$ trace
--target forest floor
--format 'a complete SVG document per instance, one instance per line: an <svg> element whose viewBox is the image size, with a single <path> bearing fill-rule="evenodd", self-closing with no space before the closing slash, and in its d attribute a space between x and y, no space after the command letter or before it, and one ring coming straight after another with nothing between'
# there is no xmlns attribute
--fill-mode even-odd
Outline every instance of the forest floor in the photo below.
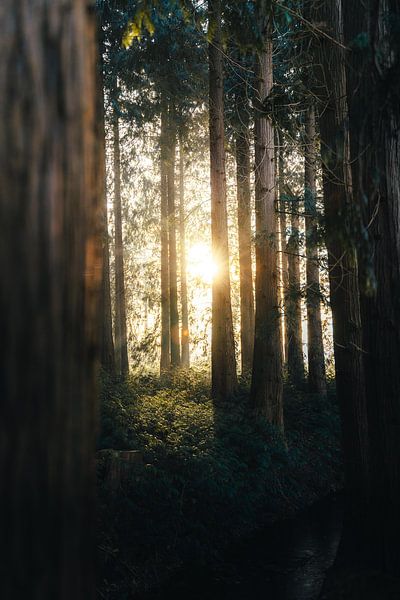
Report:
<svg viewBox="0 0 400 600"><path fill-rule="evenodd" d="M203 373L188 371L163 380L151 375L132 377L125 384L116 384L105 379L102 386L102 430L98 449L139 450L143 459L125 471L117 487L108 476L104 455L98 462L100 598L126 600L160 587L177 572L200 568L219 560L229 546L278 520L288 518L342 486L339 415L333 390L326 399L285 386L285 440L276 428L249 417L247 384L243 381L237 394L228 407L215 411L209 393L209 381Z"/></svg>

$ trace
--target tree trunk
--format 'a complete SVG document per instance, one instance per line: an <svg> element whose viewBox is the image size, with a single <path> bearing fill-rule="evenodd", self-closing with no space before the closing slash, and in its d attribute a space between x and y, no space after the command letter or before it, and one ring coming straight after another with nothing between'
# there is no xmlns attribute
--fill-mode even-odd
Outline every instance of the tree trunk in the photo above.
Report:
<svg viewBox="0 0 400 600"><path fill-rule="evenodd" d="M103 44L101 26L98 27L100 40L100 60L101 68L98 69L97 98L97 114L98 136L99 142L98 147L100 155L96 161L100 168L98 179L99 188L98 193L103 200L103 239L102 243L103 255L103 264L101 306L101 365L104 371L114 377L116 368L112 327L112 314L110 280L110 262L107 205L106 181L105 144L104 98L102 64Z"/></svg>
<svg viewBox="0 0 400 600"><path fill-rule="evenodd" d="M304 197L305 215L306 249L306 272L307 288L306 295L308 338L308 383L310 391L326 397L326 377L321 314L321 300L318 245L318 224L316 200L316 135L315 112L314 104L310 103L307 112L305 128L305 193Z"/></svg>
<svg viewBox="0 0 400 600"><path fill-rule="evenodd" d="M359 520L361 528L365 510L368 486L368 432L366 408L364 374L362 358L362 344L357 262L354 245L349 234L348 218L351 214L352 202L349 176L348 159L346 87L343 50L339 44L331 41L326 37L320 36L316 41L316 77L318 86L316 93L320 102L320 129L326 228L326 243L328 254L331 306L332 310L337 395L340 403L342 426L342 440L345 459L346 486L348 495L348 511L354 526ZM340 43L342 39L340 3L336 0L325 3L319 3L312 16L315 22L325 24L327 34Z"/></svg>
<svg viewBox="0 0 400 600"><path fill-rule="evenodd" d="M161 119L160 150L160 171L161 221L160 225L161 231L161 353L160 368L161 374L169 371L171 364L170 351L171 347L170 336L170 304L169 281L169 260L168 237L168 209L167 160L168 156L167 137L167 113L165 105L162 110Z"/></svg>
<svg viewBox="0 0 400 600"><path fill-rule="evenodd" d="M182 317L181 340L181 361L182 367L187 368L190 366L189 326L188 311L187 277L186 256L185 200L184 179L185 172L184 159L183 135L180 132L179 139L179 179L180 201L179 219L180 235L180 263L181 285L181 303Z"/></svg>
<svg viewBox="0 0 400 600"><path fill-rule="evenodd" d="M280 318L278 303L278 280L276 246L275 181L274 152L274 129L270 119L260 112L256 114L255 123L256 229L256 298L255 337L251 392L251 403L256 414L266 417L268 421L283 427L282 386L282 358ZM257 59L257 89L258 101L262 102L270 93L273 85L272 70L272 53L271 16L264 1L259 6L261 30L264 36L263 48L259 53Z"/></svg>
<svg viewBox="0 0 400 600"><path fill-rule="evenodd" d="M286 320L288 344L287 364L289 379L295 384L300 385L304 380L304 363L302 337L301 291L300 272L300 220L299 213L300 207L298 198L290 196L291 214L291 233L287 245L288 267L288 289L286 299Z"/></svg>
<svg viewBox="0 0 400 600"><path fill-rule="evenodd" d="M400 211L400 115L399 102L400 48L397 28L400 21L400 6L398 2L386 0L360 2L356 0L350 10L344 3L345 41L352 50L348 55L348 67L351 150L351 159L355 194L358 206L362 207L362 219L363 239L367 239L368 255L361 240L359 248L360 262L362 267L361 296L364 353L370 441L372 513L369 522L373 529L374 537L370 551L375 559L375 566L397 576L400 569L400 556L398 540L400 535L400 517L398 508L400 499L400 402ZM353 41L367 38L368 48L362 48Z"/></svg>
<svg viewBox="0 0 400 600"><path fill-rule="evenodd" d="M250 120L250 110L247 99L247 86L244 90L244 98L240 96L236 101L236 107L239 124L236 133L236 156L237 178L238 224L239 248L240 280L240 305L241 327L241 348L242 374L250 374L252 367L254 340L254 300L252 266L251 245L251 195L250 178L251 174L250 157L250 138L249 134Z"/></svg>
<svg viewBox="0 0 400 600"><path fill-rule="evenodd" d="M41 1L3 0L0 11L2 60L0 70L0 230L2 289L0 296L1 365L0 376L0 475L2 486L0 501L0 527L3 550L0 571L0 597L9 600L28 598L35 600L86 600L94 598L94 456L97 404L97 370L100 347L99 331L102 266L102 199L98 178L102 171L100 156L96 103L96 71L97 49L95 16L82 1L53 0L51 4Z"/></svg>
<svg viewBox="0 0 400 600"><path fill-rule="evenodd" d="M114 209L115 231L115 244L114 248L115 260L115 348L117 372L124 380L129 371L128 361L127 340L124 271L122 224L121 195L120 152L120 145L119 122L118 116L115 112L113 119L114 166Z"/></svg>
<svg viewBox="0 0 400 600"><path fill-rule="evenodd" d="M286 299L288 295L289 285L288 248L287 247L287 206L285 188L284 154L283 151L283 136L278 134L277 138L279 147L278 154L278 169L279 179L278 183L279 205L279 214L281 241L281 287L282 291L281 296L281 303L283 308L282 323L283 352L285 361L287 364L288 352L288 335Z"/></svg>
<svg viewBox="0 0 400 600"><path fill-rule="evenodd" d="M168 151L167 178L168 200L168 220L169 242L169 280L170 302L170 327L171 349L171 364L172 368L176 368L180 366L180 347L179 324L178 301L177 266L176 225L175 190L176 131L175 126L172 121L173 117L172 111L170 111L168 129Z"/></svg>
<svg viewBox="0 0 400 600"><path fill-rule="evenodd" d="M237 381L230 285L226 187L224 132L224 104L223 100L224 86L221 31L221 0L209 0L210 29L214 35L213 39L209 46L209 95L210 161L212 242L213 256L218 266L218 274L214 277L212 289L212 393L216 402L228 399L236 389Z"/></svg>

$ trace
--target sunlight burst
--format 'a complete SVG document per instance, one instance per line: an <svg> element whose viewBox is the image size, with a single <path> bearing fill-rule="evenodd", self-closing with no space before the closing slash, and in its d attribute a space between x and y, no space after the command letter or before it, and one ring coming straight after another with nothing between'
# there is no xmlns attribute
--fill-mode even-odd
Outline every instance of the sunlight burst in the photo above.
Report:
<svg viewBox="0 0 400 600"><path fill-rule="evenodd" d="M194 278L198 278L204 283L211 284L218 272L218 266L214 259L213 259L210 247L204 243L199 243L190 247L188 251L187 264L188 273Z"/></svg>

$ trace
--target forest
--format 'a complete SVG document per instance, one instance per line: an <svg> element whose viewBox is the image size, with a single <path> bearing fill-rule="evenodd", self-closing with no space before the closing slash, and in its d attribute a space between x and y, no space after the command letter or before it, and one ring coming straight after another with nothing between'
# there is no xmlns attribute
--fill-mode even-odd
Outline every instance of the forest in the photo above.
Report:
<svg viewBox="0 0 400 600"><path fill-rule="evenodd" d="M185 598L219 600L399 600L400 594L400 0L2 0L0 10L0 270L3 276L0 295L0 531L1 537L0 598L6 600L164 600Z"/></svg>

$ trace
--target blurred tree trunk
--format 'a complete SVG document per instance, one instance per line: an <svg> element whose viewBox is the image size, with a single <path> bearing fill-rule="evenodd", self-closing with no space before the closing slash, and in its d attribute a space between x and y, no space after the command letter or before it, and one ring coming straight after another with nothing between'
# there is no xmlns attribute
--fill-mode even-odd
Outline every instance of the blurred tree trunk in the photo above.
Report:
<svg viewBox="0 0 400 600"><path fill-rule="evenodd" d="M282 291L281 295L283 308L282 323L282 338L284 359L287 364L288 350L288 335L286 299L288 294L289 282L288 252L287 245L287 206L285 188L284 154L283 151L283 134L278 132L277 136L278 148L278 176L279 214L281 241L281 281Z"/></svg>
<svg viewBox="0 0 400 600"><path fill-rule="evenodd" d="M113 116L113 145L114 153L113 157L114 171L114 205L115 239L114 251L115 257L115 349L117 373L124 379L129 373L127 343L126 311L124 272L123 243L122 226L121 191L120 141L119 124L119 119L116 110Z"/></svg>
<svg viewBox="0 0 400 600"><path fill-rule="evenodd" d="M280 319L278 301L278 279L276 239L277 220L275 209L274 129L270 118L258 111L255 120L256 232L256 302L254 354L251 389L251 402L255 413L266 417L268 421L283 427L282 384L282 355ZM261 30L264 36L264 44L257 57L257 90L258 102L262 103L271 91L273 83L272 68L272 17L267 8L267 2L262 0L258 8L258 14Z"/></svg>
<svg viewBox="0 0 400 600"><path fill-rule="evenodd" d="M300 221L299 210L300 212L299 199L291 194L289 200L291 208L291 231L287 245L288 267L288 287L286 299L286 316L287 338L287 366L289 378L294 384L301 384L305 378L302 338L301 290L300 271Z"/></svg>
<svg viewBox="0 0 400 600"><path fill-rule="evenodd" d="M369 522L374 534L370 551L375 560L375 566L397 576L400 571L400 552L399 548L400 522L399 504L400 500L400 313L400 89L400 41L398 32L400 24L400 3L392 0L381 0L362 2L355 0L350 8L344 2L345 43L353 49L347 54L348 95L350 114L351 162L353 169L353 181L357 205L361 207L362 234L359 249L361 272L361 296L363 339L370 441L372 513Z"/></svg>
<svg viewBox="0 0 400 600"><path fill-rule="evenodd" d="M161 115L160 154L160 176L161 182L160 186L161 204L161 221L160 225L161 231L161 352L160 369L161 373L165 373L170 369L171 363L170 352L171 348L170 335L170 304L169 281L168 214L168 189L167 176L168 170L167 166L168 158L167 121L168 117L166 108L164 103Z"/></svg>
<svg viewBox="0 0 400 600"><path fill-rule="evenodd" d="M236 389L237 381L230 284L228 235L226 193L225 155L224 138L224 83L221 30L221 0L209 0L210 30L213 34L213 39L209 46L209 86L210 114L209 118L210 138L211 219L213 256L218 266L218 272L213 281L212 302L212 393L216 402L228 399Z"/></svg>
<svg viewBox="0 0 400 600"><path fill-rule="evenodd" d="M305 129L305 192L304 197L306 244L306 255L307 259L306 268L307 289L306 294L308 339L308 383L310 391L325 396L326 392L326 378L321 313L321 300L318 245L318 226L316 196L316 129L314 104L311 102L307 110Z"/></svg>
<svg viewBox="0 0 400 600"><path fill-rule="evenodd" d="M246 86L236 99L236 108L238 123L236 134L236 145L237 190L238 216L239 254L240 274L240 304L241 330L241 350L242 374L251 374L253 356L254 338L254 300L252 266L251 245L251 194L250 179L251 175L250 154L250 109L247 95L248 91Z"/></svg>
<svg viewBox="0 0 400 600"><path fill-rule="evenodd" d="M180 131L179 138L179 179L180 201L179 219L180 237L180 263L181 285L181 303L182 317L181 340L181 365L186 368L190 366L189 326L188 311L187 277L186 258L186 238L185 215L185 198L184 179L185 175L184 154L184 145L182 133Z"/></svg>
<svg viewBox="0 0 400 600"><path fill-rule="evenodd" d="M322 35L315 39L317 94L320 104L319 115L326 229L326 243L328 255L331 306L332 312L337 394L341 409L342 439L345 461L346 486L348 497L349 523L361 530L365 525L364 521L368 489L368 433L363 362L357 262L354 244L349 233L349 221L353 207L349 166L349 150L348 146L346 88L343 48L339 45L342 41L341 10L339 0L331 0L325 3L316 3L311 17L315 23L325 24L327 34L339 44Z"/></svg>
<svg viewBox="0 0 400 600"><path fill-rule="evenodd" d="M0 500L0 527L3 549L0 567L0 597L9 600L28 598L35 600L89 600L94 598L94 452L97 417L97 378L100 355L100 308L102 265L102 187L97 179L103 174L96 104L96 71L97 49L95 16L84 1L53 0L51 4L41 1L3 0L0 11L2 60L0 70L0 229L2 288L0 296L1 365L0 376L0 474L2 485Z"/></svg>
<svg viewBox="0 0 400 600"><path fill-rule="evenodd" d="M176 139L176 128L173 122L174 116L173 111L170 107L169 115L168 132L168 150L167 173L168 211L169 255L169 280L170 302L170 327L171 349L171 366L175 368L180 366L180 345L179 324L178 301L177 266L176 225L175 186Z"/></svg>

